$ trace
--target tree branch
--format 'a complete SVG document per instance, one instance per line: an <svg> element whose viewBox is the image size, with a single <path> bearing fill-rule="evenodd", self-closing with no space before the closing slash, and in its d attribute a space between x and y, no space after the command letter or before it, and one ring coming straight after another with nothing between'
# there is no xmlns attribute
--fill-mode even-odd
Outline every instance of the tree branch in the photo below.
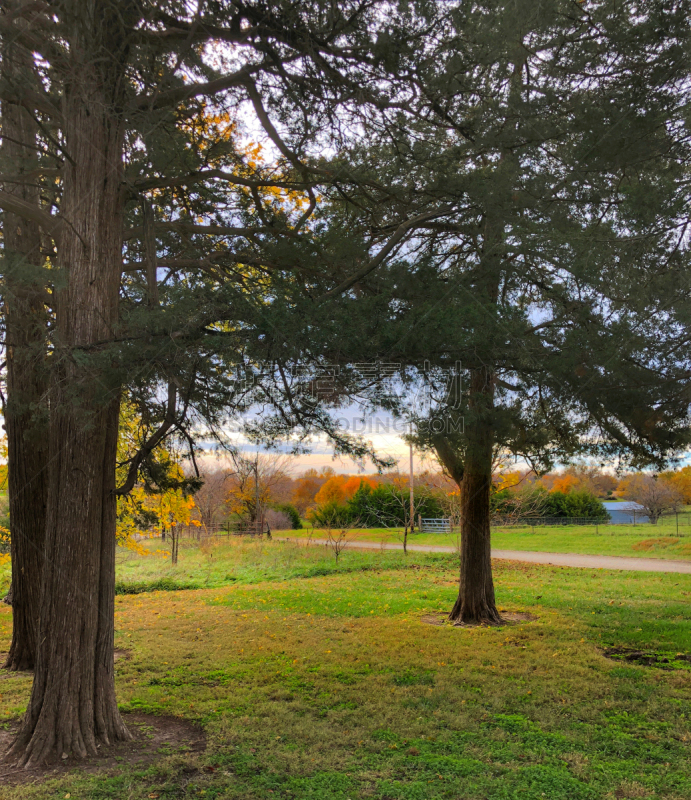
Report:
<svg viewBox="0 0 691 800"><path fill-rule="evenodd" d="M157 261L157 267L174 271L185 269L200 269L206 271L215 266L215 262L225 258L231 259L234 263L254 266L268 270L286 270L285 265L276 264L249 255L235 254L229 251L222 251L213 253L205 257L195 258L182 258L164 259ZM141 272L146 269L146 264L143 260L135 262L124 262L123 267L123 273L132 273ZM308 273L314 271L307 269Z"/></svg>
<svg viewBox="0 0 691 800"><path fill-rule="evenodd" d="M0 184L8 183L17 184L23 184L30 180L38 179L43 177L54 178L62 176L62 170L58 169L38 168L21 174L13 175L6 175L0 174Z"/></svg>
<svg viewBox="0 0 691 800"><path fill-rule="evenodd" d="M193 234L208 234L226 236L248 236L258 233L275 233L275 230L267 227L257 228L230 227L218 225L201 225L192 223L171 221L173 222L157 222L152 226L154 231L159 232L169 231ZM137 226L124 231L123 240L125 241L144 236L146 231L144 226Z"/></svg>
<svg viewBox="0 0 691 800"><path fill-rule="evenodd" d="M267 134L274 143L284 157L300 171L304 171L305 167L300 160L286 145L281 138L269 117L262 103L261 98L254 81L249 76L245 79L244 84L254 108L258 118Z"/></svg>
<svg viewBox="0 0 691 800"><path fill-rule="evenodd" d="M400 224L394 233L373 259L368 262L364 267L354 273L340 284L322 295L316 300L319 302L341 294L347 290L378 267L392 250L404 237L409 231L420 223L449 212L448 210L428 212L417 216Z"/></svg>
<svg viewBox="0 0 691 800"><path fill-rule="evenodd" d="M17 215L23 218L36 222L54 239L58 238L65 225L64 221L61 217L52 215L47 213L34 204L26 201L8 192L0 191L0 209Z"/></svg>
<svg viewBox="0 0 691 800"><path fill-rule="evenodd" d="M239 86L245 86L248 78L254 73L261 70L266 65L259 64L251 66L247 66L229 75L204 83L195 83L166 91L156 95L141 97L136 101L136 106L141 109L155 109L175 104L200 96L212 96L231 88Z"/></svg>
<svg viewBox="0 0 691 800"><path fill-rule="evenodd" d="M127 476L122 485L114 490L115 496L125 496L130 493L135 486L140 466L163 439L175 424L175 410L177 395L177 391L173 381L168 382L168 394L166 412L163 422L147 441L143 443L140 449L131 460Z"/></svg>
<svg viewBox="0 0 691 800"><path fill-rule="evenodd" d="M203 181L214 179L237 185L253 188L274 187L294 190L307 190L313 186L313 182L301 181L297 182L276 180L251 180L220 169L210 169L191 173L185 176L167 178L154 178L136 181L132 185L137 191L145 191L153 189L173 188Z"/></svg>
<svg viewBox="0 0 691 800"><path fill-rule="evenodd" d="M20 28L8 22L5 17L0 16L0 28L5 38L9 38L32 52L38 53L53 66L66 66L67 59L63 51L56 47L51 36L52 31L47 32L44 36L35 35L32 29L28 27ZM48 101L52 114L59 113L58 108ZM30 21L35 29L38 17ZM41 92L36 92L36 96L40 96ZM44 22L48 19L44 17L42 21ZM41 27L49 28L45 24ZM51 28L56 27L51 24Z"/></svg>

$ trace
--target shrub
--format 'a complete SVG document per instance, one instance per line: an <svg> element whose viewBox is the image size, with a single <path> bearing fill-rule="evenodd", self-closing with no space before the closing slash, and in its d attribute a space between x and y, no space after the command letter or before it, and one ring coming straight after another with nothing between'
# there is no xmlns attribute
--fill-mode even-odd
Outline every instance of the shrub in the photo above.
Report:
<svg viewBox="0 0 691 800"><path fill-rule="evenodd" d="M264 521L268 524L270 529L275 530L284 530L292 528L292 523L290 517L284 511L274 508L270 508L264 514Z"/></svg>
<svg viewBox="0 0 691 800"><path fill-rule="evenodd" d="M309 518L316 527L326 528L335 527L348 527L351 525L353 518L348 506L343 505L334 500L332 500L315 509L311 509L308 513Z"/></svg>
<svg viewBox="0 0 691 800"><path fill-rule="evenodd" d="M374 488L364 483L347 504L352 519L361 527L382 527L403 526L409 513L409 494L407 489L401 489L390 484L380 484ZM425 487L417 487L415 491L415 514L427 518L437 518L445 516L438 495Z"/></svg>
<svg viewBox="0 0 691 800"><path fill-rule="evenodd" d="M518 492L507 489L493 494L491 498L492 511L497 514L518 517L586 518L596 520L607 520L609 515L599 498L586 489L567 492L557 491L549 492L542 487L531 487Z"/></svg>
<svg viewBox="0 0 691 800"><path fill-rule="evenodd" d="M115 595L137 594L158 591L173 591L195 589L203 588L201 584L193 582L181 582L172 578L164 577L150 582L132 582L118 581L115 585Z"/></svg>
<svg viewBox="0 0 691 800"><path fill-rule="evenodd" d="M293 504L288 503L274 505L274 508L278 511L282 512L289 518L292 529L297 530L303 528L302 523L298 509Z"/></svg>
<svg viewBox="0 0 691 800"><path fill-rule="evenodd" d="M587 490L580 490L567 493L553 492L547 495L544 514L546 516L599 519L607 519L609 515L600 500L593 494Z"/></svg>
<svg viewBox="0 0 691 800"><path fill-rule="evenodd" d="M403 526L409 513L409 495L407 489L402 489L390 484L378 484L374 486L363 482L352 498L343 503L333 499L310 511L309 518L316 527L345 527L349 526L366 528L379 527L396 527ZM445 515L438 494L425 487L417 487L415 491L415 516L439 518Z"/></svg>

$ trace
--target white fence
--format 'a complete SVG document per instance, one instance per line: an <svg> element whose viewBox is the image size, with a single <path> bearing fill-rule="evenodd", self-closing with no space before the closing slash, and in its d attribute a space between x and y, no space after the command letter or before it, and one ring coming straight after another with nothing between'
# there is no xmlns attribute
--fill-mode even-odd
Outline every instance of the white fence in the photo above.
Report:
<svg viewBox="0 0 691 800"><path fill-rule="evenodd" d="M422 518L420 521L420 532L441 532L446 533L451 532L451 522L450 518Z"/></svg>

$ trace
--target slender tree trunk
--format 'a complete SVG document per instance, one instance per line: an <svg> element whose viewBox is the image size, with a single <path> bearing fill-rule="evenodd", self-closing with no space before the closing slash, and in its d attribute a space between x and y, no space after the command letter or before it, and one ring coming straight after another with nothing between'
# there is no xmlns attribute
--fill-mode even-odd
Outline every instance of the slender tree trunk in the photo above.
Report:
<svg viewBox="0 0 691 800"><path fill-rule="evenodd" d="M498 624L502 621L497 610L492 575L490 529L490 495L492 476L493 435L489 420L493 402L493 376L487 368L471 370L469 405L470 418L466 427L466 449L461 490L461 558L459 594L450 615L450 620L474 623Z"/></svg>
<svg viewBox="0 0 691 800"><path fill-rule="evenodd" d="M172 525L170 531L171 529L171 565L176 566L178 562L178 554L179 534L179 530L177 525Z"/></svg>
<svg viewBox="0 0 691 800"><path fill-rule="evenodd" d="M44 573L35 679L28 708L8 757L27 767L64 754L97 755L97 746L130 738L115 703L113 625L115 538L115 469L119 400L119 377L103 344L113 337L118 314L118 297L122 266L122 126L117 110L125 74L118 59L122 8L96 1L85 6L71 5L68 34L73 77L66 85L63 107L66 159L61 210L66 222L57 246L63 283L56 297L56 329L50 419L50 468Z"/></svg>
<svg viewBox="0 0 691 800"><path fill-rule="evenodd" d="M7 348L7 402L5 410L5 428L8 446L8 484L11 542L13 629L11 646L5 665L9 670L30 670L34 667L37 638L46 517L48 442L46 352L46 314L43 298L45 289L41 281L40 229L36 223L6 211L4 218L5 319ZM20 106L4 102L2 108L2 173L20 177L36 169L37 125L30 113ZM30 54L16 43L7 42L3 49L2 80L20 89L35 80ZM39 194L36 179L27 178L27 182L7 183L4 190L38 206Z"/></svg>

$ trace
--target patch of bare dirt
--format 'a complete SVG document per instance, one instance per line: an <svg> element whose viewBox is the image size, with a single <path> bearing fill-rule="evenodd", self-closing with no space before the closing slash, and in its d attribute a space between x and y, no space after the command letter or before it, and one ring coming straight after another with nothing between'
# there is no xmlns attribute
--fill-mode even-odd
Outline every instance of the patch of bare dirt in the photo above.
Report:
<svg viewBox="0 0 691 800"><path fill-rule="evenodd" d="M490 627L484 623L475 623L453 622L449 621L447 613L437 613L421 616L422 623L438 626L445 626L461 628ZM501 612L502 625L514 625L537 620L537 616L528 612Z"/></svg>
<svg viewBox="0 0 691 800"><path fill-rule="evenodd" d="M32 676L34 671L11 671L4 668L9 652L0 652L0 681L14 677L21 676Z"/></svg>
<svg viewBox="0 0 691 800"><path fill-rule="evenodd" d="M130 659L132 655L132 651L127 649L121 648L115 648L114 653L114 661L117 662L120 660L126 660Z"/></svg>
<svg viewBox="0 0 691 800"><path fill-rule="evenodd" d="M680 539L675 537L659 537L642 540L633 544L632 549L639 551L648 551L658 549L664 549L668 547L679 543Z"/></svg>
<svg viewBox="0 0 691 800"><path fill-rule="evenodd" d="M652 666L667 669L687 668L691 662L691 654L665 651L644 650L628 647L607 647L602 651L605 656L615 661L645 666Z"/></svg>
<svg viewBox="0 0 691 800"><path fill-rule="evenodd" d="M183 718L136 713L123 714L126 725L133 736L132 741L104 748L98 756L85 759L70 756L57 762L47 763L42 767L26 769L10 766L0 761L0 784L13 785L59 777L75 769L88 773L115 772L123 765L145 766L169 755L202 752L206 746L206 737L202 728ZM0 730L0 758L8 749L19 725L18 719L6 730Z"/></svg>

